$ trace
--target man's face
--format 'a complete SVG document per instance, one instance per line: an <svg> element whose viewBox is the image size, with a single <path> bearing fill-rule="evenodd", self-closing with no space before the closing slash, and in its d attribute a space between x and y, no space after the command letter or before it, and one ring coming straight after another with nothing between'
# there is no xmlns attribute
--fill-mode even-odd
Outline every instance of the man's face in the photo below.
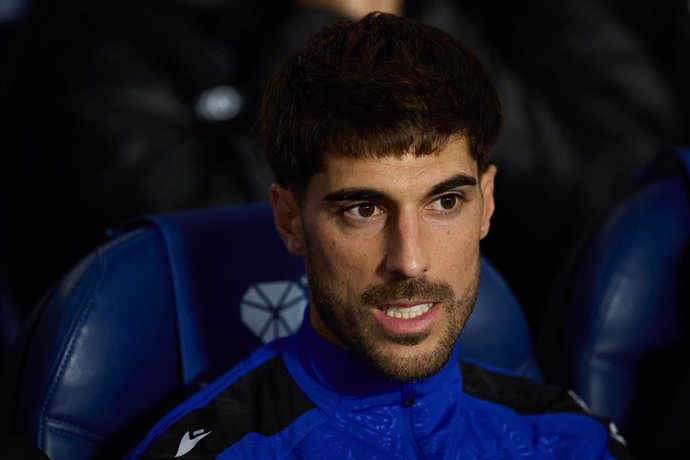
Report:
<svg viewBox="0 0 690 460"><path fill-rule="evenodd" d="M474 305L479 281L479 241L487 234L493 208L493 181L496 168L488 167L480 181L476 162L471 158L465 139L456 139L437 154L419 157L409 154L399 157L357 159L327 156L322 170L312 177L299 204L289 190L276 186L271 190L277 225L290 250L305 257L310 290L310 317L315 330L333 343L356 352L390 379L406 381L423 378L436 372L447 362L456 340Z"/></svg>

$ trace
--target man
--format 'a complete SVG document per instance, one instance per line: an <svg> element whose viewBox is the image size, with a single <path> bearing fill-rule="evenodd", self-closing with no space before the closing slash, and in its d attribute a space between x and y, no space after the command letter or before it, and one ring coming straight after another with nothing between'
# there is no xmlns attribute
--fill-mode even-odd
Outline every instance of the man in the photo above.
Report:
<svg viewBox="0 0 690 460"><path fill-rule="evenodd" d="M262 112L263 137L277 183L270 188L276 226L291 253L304 257L310 289L308 315L299 333L265 346L163 419L131 456L150 458L549 458L608 458L625 450L603 423L588 415L564 392L458 362L457 339L475 303L479 280L480 240L487 235L494 208L493 191L496 168L486 162L503 120L498 95L476 56L440 30L391 15L371 14L357 22L347 20L325 28L277 69L266 88Z"/></svg>

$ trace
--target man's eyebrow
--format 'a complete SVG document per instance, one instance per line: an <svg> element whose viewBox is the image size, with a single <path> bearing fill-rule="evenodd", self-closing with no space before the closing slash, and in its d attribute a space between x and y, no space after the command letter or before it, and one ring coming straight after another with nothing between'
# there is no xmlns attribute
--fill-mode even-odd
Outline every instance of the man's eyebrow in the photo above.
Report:
<svg viewBox="0 0 690 460"><path fill-rule="evenodd" d="M350 201L365 201L380 200L384 198L385 194L375 189L365 188L347 188L332 192L325 196L324 200L329 202Z"/></svg>
<svg viewBox="0 0 690 460"><path fill-rule="evenodd" d="M385 199L386 195L382 192L378 190L370 188L344 188L346 189L337 190L326 195L323 200L330 202L349 201L379 201ZM473 177L466 174L460 173L440 183L433 186L426 194L428 197L435 196L456 188L464 186L476 186L477 180Z"/></svg>
<svg viewBox="0 0 690 460"><path fill-rule="evenodd" d="M427 192L427 196L430 197L435 196L456 188L464 186L477 186L477 179L472 176L466 174L460 173L434 186Z"/></svg>

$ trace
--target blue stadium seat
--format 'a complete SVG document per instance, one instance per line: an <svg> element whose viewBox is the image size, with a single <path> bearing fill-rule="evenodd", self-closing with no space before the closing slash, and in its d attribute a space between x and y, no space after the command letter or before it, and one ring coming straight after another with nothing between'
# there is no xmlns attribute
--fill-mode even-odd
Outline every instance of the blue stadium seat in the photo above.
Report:
<svg viewBox="0 0 690 460"><path fill-rule="evenodd" d="M652 385L643 384L645 378L663 380L669 361L678 361L679 356L667 355L678 349L679 341L688 333L687 310L687 292L690 285L686 279L690 236L690 201L688 197L690 174L690 148L677 148L663 154L650 168L640 189L618 207L589 245L580 264L572 288L565 333L567 376L568 384L599 414L610 418L633 433L637 430L631 424L630 415L654 397L666 398L658 382ZM641 422L647 431L653 423L648 418Z"/></svg>
<svg viewBox="0 0 690 460"><path fill-rule="evenodd" d="M44 302L30 332L25 332L25 352L18 372L13 422L16 432L32 440L54 460L120 456L138 442L154 422L184 398L268 340L293 332L300 325L306 302L303 261L288 254L273 227L272 212L267 203L235 207L146 217L129 225L108 243L87 257L64 278ZM494 268L483 259L479 302L462 338L465 357L539 380L540 376L531 351L529 331L517 301Z"/></svg>

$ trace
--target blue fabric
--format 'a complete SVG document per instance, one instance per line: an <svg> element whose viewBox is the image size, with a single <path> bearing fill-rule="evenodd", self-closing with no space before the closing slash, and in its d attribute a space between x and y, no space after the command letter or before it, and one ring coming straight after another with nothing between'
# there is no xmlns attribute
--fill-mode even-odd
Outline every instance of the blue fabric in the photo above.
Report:
<svg viewBox="0 0 690 460"><path fill-rule="evenodd" d="M136 458L147 446L178 418L213 398L232 382L269 358L280 353L291 376L317 407L301 416L284 430L272 436L249 433L217 458L327 458L331 459L452 458L474 459L495 458L611 458L607 451L608 433L601 423L590 417L568 413L523 416L507 407L467 395L462 389L462 375L457 362L460 347L456 346L451 360L440 372L424 380L407 383L394 382L382 379L356 357L322 339L306 319L298 333L261 349L245 363L234 369L164 419L129 458ZM409 407L402 403L412 397L416 402Z"/></svg>

